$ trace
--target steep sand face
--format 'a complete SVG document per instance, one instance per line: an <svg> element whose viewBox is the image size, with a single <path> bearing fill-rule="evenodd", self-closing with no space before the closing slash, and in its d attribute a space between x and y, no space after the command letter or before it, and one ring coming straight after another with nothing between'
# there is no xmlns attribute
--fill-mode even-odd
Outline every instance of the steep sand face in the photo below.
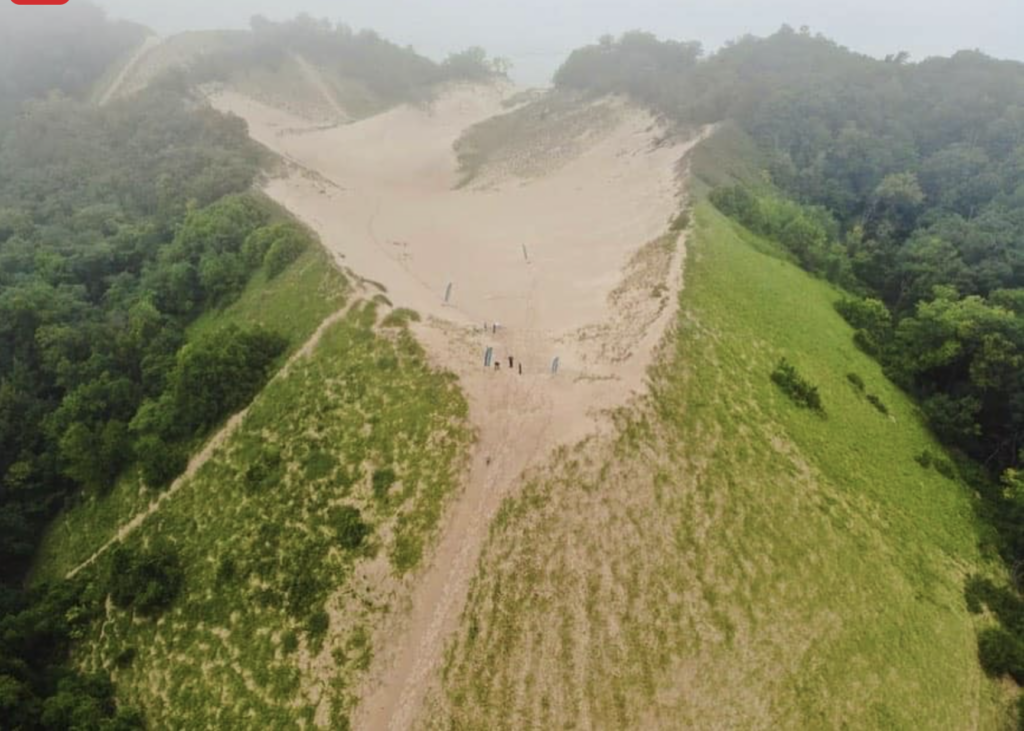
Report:
<svg viewBox="0 0 1024 731"><path fill-rule="evenodd" d="M665 232L682 202L680 161L699 140L659 142L661 131L652 116L617 99L593 102L599 124L561 151L545 148L544 135L509 141L503 159L530 158L530 178L486 170L479 183L461 188L453 145L468 127L500 113L511 89L498 86L452 87L429 106L404 106L354 124L324 128L226 89L210 92L211 103L248 120L251 136L293 163L285 176L266 182L267 193L313 227L345 267L385 286L393 305L413 308L425 317L415 331L437 364L459 375L479 435L463 493L452 507L428 567L389 592L405 611L396 612L375 638L375 660L356 721L357 728L408 728L441 661L446 639L457 623L487 529L502 500L520 481L525 470L541 467L553 449L573 443L607 424L602 414L643 388L646 368L672 317L681 280L682 242ZM484 351L491 346L502 369L483 368ZM321 708L317 721L326 722L329 709ZM550 370L556 356L561 364L556 375Z"/></svg>

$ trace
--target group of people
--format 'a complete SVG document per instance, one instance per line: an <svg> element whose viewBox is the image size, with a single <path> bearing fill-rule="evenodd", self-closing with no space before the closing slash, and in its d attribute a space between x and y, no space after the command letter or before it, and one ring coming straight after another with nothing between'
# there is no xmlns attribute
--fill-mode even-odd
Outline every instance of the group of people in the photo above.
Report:
<svg viewBox="0 0 1024 731"><path fill-rule="evenodd" d="M485 321L483 325L483 329L485 333L490 329L491 333L495 335L501 327L500 323L496 322L491 323L490 325ZM508 355L509 370L514 370L517 366L513 355ZM501 370L501 359L496 358L493 364L496 371ZM518 374L522 376L523 370L522 363L518 362ZM491 350L489 347L487 358L489 361Z"/></svg>
<svg viewBox="0 0 1024 731"><path fill-rule="evenodd" d="M509 367L510 371L514 369L514 356L508 356ZM494 362L494 367L496 371L501 370L501 360L497 358ZM518 362L518 374L521 375L523 374L522 362Z"/></svg>

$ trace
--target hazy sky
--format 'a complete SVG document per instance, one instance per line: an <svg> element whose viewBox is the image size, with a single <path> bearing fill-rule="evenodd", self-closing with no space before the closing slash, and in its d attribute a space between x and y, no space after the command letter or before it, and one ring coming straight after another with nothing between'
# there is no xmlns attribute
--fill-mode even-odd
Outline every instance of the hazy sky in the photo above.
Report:
<svg viewBox="0 0 1024 731"><path fill-rule="evenodd" d="M593 41L600 35L640 28L668 38L701 40L710 51L727 40L747 33L766 35L785 23L798 27L805 24L855 50L878 56L905 49L916 59L964 48L977 48L996 56L1024 60L1024 0L753 0L287 0L98 0L112 15L139 21L164 34L189 29L246 27L250 16L258 14L281 20L303 11L357 28L370 27L399 44L410 44L422 53L436 58L469 45L483 45L493 54L510 58L514 62L513 76L525 83L543 83L571 49Z"/></svg>

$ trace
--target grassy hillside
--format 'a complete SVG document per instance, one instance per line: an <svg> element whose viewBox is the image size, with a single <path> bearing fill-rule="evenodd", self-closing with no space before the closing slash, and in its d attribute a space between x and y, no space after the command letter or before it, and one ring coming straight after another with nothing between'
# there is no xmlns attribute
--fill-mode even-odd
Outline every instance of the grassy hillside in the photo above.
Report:
<svg viewBox="0 0 1024 731"><path fill-rule="evenodd" d="M617 434L563 453L552 470L506 504L492 529L456 642L449 648L443 682L421 723L426 728L994 728L1001 720L998 688L984 677L977 663L974 621L965 607L962 579L982 562L971 495L963 485L915 462L924 449L940 453L911 402L885 379L877 364L854 347L851 330L831 307L840 293L775 255L772 243L756 239L703 202L696 207L678 328L652 377L652 397L619 415ZM821 391L825 416L797 408L768 378L783 355ZM739 148L720 144L708 154L724 159ZM881 399L888 415L868 403L867 393ZM863 379L863 392L847 378L852 373Z"/></svg>
<svg viewBox="0 0 1024 731"><path fill-rule="evenodd" d="M184 590L158 621L108 605L103 617L91 626L75 655L85 669L107 668L112 672L121 698L144 709L151 726L182 728L290 727L313 718L319 699L327 696L335 729L346 724L349 681L369 663L371 630L375 619L389 608L375 586L414 567L455 482L469 434L463 425L467 406L449 375L432 371L412 337L401 329L378 335L372 306L358 307L327 331L311 358L300 360L288 374L272 382L257 399L240 429L188 485L126 542L129 552L168 543L174 546L184 570ZM98 586L105 587L108 559L94 569Z"/></svg>
<svg viewBox="0 0 1024 731"><path fill-rule="evenodd" d="M237 300L224 309L209 311L189 328L188 338L194 340L205 333L235 324L242 326L260 324L288 338L288 354L292 353L312 335L323 319L343 306L348 293L348 286L343 276L331 266L325 253L317 246L311 246L304 254L273 280L268 281L265 270L257 271ZM107 494L83 495L78 503L70 506L51 525L38 552L33 577L35 581L60 578L87 558L113 535L117 528L146 507L159 492L145 488L135 469L123 475Z"/></svg>

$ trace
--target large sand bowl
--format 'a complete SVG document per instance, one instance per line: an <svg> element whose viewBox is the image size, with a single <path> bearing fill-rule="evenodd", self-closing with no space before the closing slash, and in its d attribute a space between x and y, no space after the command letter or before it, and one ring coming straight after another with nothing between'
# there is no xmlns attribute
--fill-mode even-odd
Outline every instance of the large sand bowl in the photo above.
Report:
<svg viewBox="0 0 1024 731"><path fill-rule="evenodd" d="M633 250L665 231L669 217L678 209L678 187L674 163L682 154L678 146L653 147L652 119L642 112L624 109L620 125L583 155L543 178L527 181L511 180L493 190L455 189L458 179L452 145L467 126L500 112L501 90L472 88L448 94L428 109L405 106L355 124L317 130L304 129L301 120L239 96L226 93L215 97L219 105L247 118L254 138L340 187L322 187L313 180L284 179L271 182L268 192L320 231L326 245L362 276L385 283L395 304L412 306L425 314L473 323L496 320L511 327L526 327L525 299L531 296L537 319L546 330L566 332L607 317L607 294L619 280L621 269ZM452 307L443 307L442 296L448 282L453 282Z"/></svg>
<svg viewBox="0 0 1024 731"><path fill-rule="evenodd" d="M622 102L613 102L616 123L589 136L580 149L534 178L487 178L487 186L461 188L453 144L469 126L500 113L509 88L476 86L451 89L430 106L404 106L354 124L324 128L231 91L211 92L213 105L247 119L252 137L296 164L286 176L267 182L267 193L317 230L327 248L358 275L383 284L393 305L413 308L426 318L416 333L436 362L459 375L479 437L463 495L451 510L430 565L396 594L410 605L374 638L378 654L356 723L359 728L408 728L443 655L444 642L456 625L490 520L526 469L540 465L555 446L570 444L603 426L598 413L621 404L642 387L647 364L673 315L683 256L678 250L645 288L663 285L668 295L635 297L650 317L615 313L609 295L623 279L626 264L641 246L663 234L682 201L678 162L697 141L658 144L659 128L651 116ZM579 336L584 329L627 341L630 357L602 362L594 343ZM503 361L502 371L483 370L482 358L489 345ZM525 364L523 376L507 371L508 354ZM562 364L558 376L551 376L550 363L557 356ZM497 321L503 326L496 335L482 326ZM321 706L318 721L329 719L328 708ZM443 302L447 284L452 283L451 301Z"/></svg>

